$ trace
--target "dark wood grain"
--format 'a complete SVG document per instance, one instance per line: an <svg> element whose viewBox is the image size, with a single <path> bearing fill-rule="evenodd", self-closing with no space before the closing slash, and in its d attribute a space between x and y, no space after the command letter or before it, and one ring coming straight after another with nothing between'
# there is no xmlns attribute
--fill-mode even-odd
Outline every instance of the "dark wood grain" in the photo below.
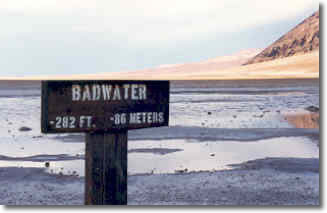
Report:
<svg viewBox="0 0 327 213"><path fill-rule="evenodd" d="M78 132L91 132L98 131L107 132L120 131L126 129L135 129L168 126L169 120L169 81L42 81L42 116L41 129L43 133L55 133ZM80 101L72 100L73 94L72 89L74 84L83 87L87 86L100 85L100 86L109 85L122 88L125 84L132 85L146 85L147 94L145 99L139 100L128 98L123 98L123 93L121 94L122 98L119 100L105 100L102 93L100 100L92 100ZM146 122L138 123L130 121L130 113L162 113L164 118L162 122ZM66 127L56 128L56 119L59 117L72 117L76 120L75 127ZM127 119L125 124L116 124L112 119L118 114L127 113ZM92 126L78 126L83 116L92 116ZM131 93L128 93L130 98ZM126 91L122 89L121 92Z"/></svg>
<svg viewBox="0 0 327 213"><path fill-rule="evenodd" d="M48 95L42 95L41 98L41 132L45 132L47 131L48 115ZM48 88L48 83L46 82L42 82L42 86L41 91L42 94L47 94Z"/></svg>
<svg viewBox="0 0 327 213"><path fill-rule="evenodd" d="M127 131L121 131L123 132L108 134L110 133L90 133L86 134L86 157L85 161L86 166L85 183L85 205L127 205Z"/></svg>
<svg viewBox="0 0 327 213"><path fill-rule="evenodd" d="M169 81L42 81L42 104L41 127L42 133L86 132L85 167L85 205L127 205L127 130L132 129L147 128L164 126L168 126L169 120ZM90 91L92 87L92 96ZM118 95L121 91L122 95Z"/></svg>

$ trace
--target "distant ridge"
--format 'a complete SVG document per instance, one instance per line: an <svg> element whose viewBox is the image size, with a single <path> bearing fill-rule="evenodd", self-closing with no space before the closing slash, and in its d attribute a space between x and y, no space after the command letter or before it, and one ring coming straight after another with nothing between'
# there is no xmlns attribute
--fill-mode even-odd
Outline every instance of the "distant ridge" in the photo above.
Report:
<svg viewBox="0 0 327 213"><path fill-rule="evenodd" d="M248 61L243 65L258 63L273 60L278 58L282 58L305 53L316 50L319 50L319 11L314 13L314 14L307 18L290 31L284 35L253 58Z"/></svg>

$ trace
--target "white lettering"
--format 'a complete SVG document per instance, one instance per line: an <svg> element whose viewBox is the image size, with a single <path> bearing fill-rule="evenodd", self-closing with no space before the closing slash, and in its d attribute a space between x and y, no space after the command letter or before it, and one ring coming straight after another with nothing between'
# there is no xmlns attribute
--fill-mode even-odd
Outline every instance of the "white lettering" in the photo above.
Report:
<svg viewBox="0 0 327 213"><path fill-rule="evenodd" d="M81 87L78 85L72 85L72 101L79 101L81 97Z"/></svg>
<svg viewBox="0 0 327 213"><path fill-rule="evenodd" d="M107 101L114 100L147 100L147 88L145 84L125 84L121 85L99 84L89 84L87 85L72 85L72 101L98 101L103 100Z"/></svg>
<svg viewBox="0 0 327 213"><path fill-rule="evenodd" d="M137 112L139 113L136 113L136 123L140 124L141 122L141 113Z"/></svg>
<svg viewBox="0 0 327 213"><path fill-rule="evenodd" d="M92 116L80 116L80 120L79 125L80 128L86 128L84 127L89 128L90 128L92 123Z"/></svg>
<svg viewBox="0 0 327 213"><path fill-rule="evenodd" d="M160 123L164 122L164 113L163 112L159 112L159 119L158 119Z"/></svg>
<svg viewBox="0 0 327 213"><path fill-rule="evenodd" d="M80 116L79 128L80 127L81 129L84 125L85 121L84 122L85 116Z"/></svg>
<svg viewBox="0 0 327 213"><path fill-rule="evenodd" d="M112 86L110 85L102 85L102 89L103 97L104 100L110 100L111 95L110 97L110 95L112 90Z"/></svg>
<svg viewBox="0 0 327 213"><path fill-rule="evenodd" d="M86 116L87 120L87 127L90 128L92 123L92 116Z"/></svg>
<svg viewBox="0 0 327 213"><path fill-rule="evenodd" d="M163 123L164 121L164 113L162 112L138 112L134 113L130 113L129 116L129 123L132 124L148 124Z"/></svg>
<svg viewBox="0 0 327 213"><path fill-rule="evenodd" d="M129 84L125 84L123 85L124 89L124 99L127 100L129 96L129 93L128 93L130 86Z"/></svg>
<svg viewBox="0 0 327 213"><path fill-rule="evenodd" d="M56 117L55 128L59 129L62 128L75 128L75 124L76 118L73 116L58 116Z"/></svg>
<svg viewBox="0 0 327 213"><path fill-rule="evenodd" d="M146 114L148 113L143 112L142 115L142 122L145 123L146 123Z"/></svg>
<svg viewBox="0 0 327 213"><path fill-rule="evenodd" d="M116 85L114 90L113 99L111 100L121 100L120 89L118 85Z"/></svg>
<svg viewBox="0 0 327 213"><path fill-rule="evenodd" d="M146 85L139 85L139 99L142 100L146 100L147 98L146 89Z"/></svg>
<svg viewBox="0 0 327 213"><path fill-rule="evenodd" d="M96 84L94 86L93 84L92 91L93 96L92 94L92 100L100 100L101 90L101 89L100 85Z"/></svg>
<svg viewBox="0 0 327 213"><path fill-rule="evenodd" d="M91 96L90 89L88 85L85 85L83 93L83 97L82 100L84 101L89 100L87 101L91 100Z"/></svg>
<svg viewBox="0 0 327 213"><path fill-rule="evenodd" d="M153 112L153 123L157 123L157 119L158 121L157 116L157 112Z"/></svg>
<svg viewBox="0 0 327 213"><path fill-rule="evenodd" d="M130 113L130 118L129 122L130 124L134 124L137 123L137 117L136 113Z"/></svg>
<svg viewBox="0 0 327 213"><path fill-rule="evenodd" d="M147 123L150 123L151 125L152 121L152 117L153 115L150 111L147 115Z"/></svg>
<svg viewBox="0 0 327 213"><path fill-rule="evenodd" d="M131 99L134 100L138 100L137 94L136 94L138 86L137 84L132 84L131 87Z"/></svg>

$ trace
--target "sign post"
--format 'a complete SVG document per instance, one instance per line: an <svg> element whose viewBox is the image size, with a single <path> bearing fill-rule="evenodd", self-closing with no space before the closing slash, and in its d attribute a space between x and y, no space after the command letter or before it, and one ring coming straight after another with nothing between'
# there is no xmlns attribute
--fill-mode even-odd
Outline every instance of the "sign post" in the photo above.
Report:
<svg viewBox="0 0 327 213"><path fill-rule="evenodd" d="M85 205L103 205L107 204L116 205L127 205L127 131L122 131L122 132L110 134L111 133L86 133L86 145L85 164L86 170L85 178L86 182L85 187Z"/></svg>
<svg viewBox="0 0 327 213"><path fill-rule="evenodd" d="M44 81L42 84L42 100L41 131L44 133L73 133L82 132L86 133L85 168L85 205L127 205L127 144L128 130L135 129L168 126L169 120L169 81Z"/></svg>

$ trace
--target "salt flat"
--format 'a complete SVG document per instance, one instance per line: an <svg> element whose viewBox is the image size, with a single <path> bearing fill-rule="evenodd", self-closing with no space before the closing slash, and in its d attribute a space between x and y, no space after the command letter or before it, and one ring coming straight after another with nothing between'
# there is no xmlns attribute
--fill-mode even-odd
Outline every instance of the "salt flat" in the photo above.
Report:
<svg viewBox="0 0 327 213"><path fill-rule="evenodd" d="M319 129L297 128L286 120L283 113L296 113L310 106L319 106L319 79L284 79L278 80L189 81L172 81L170 97L170 126L167 127L129 131L128 159L129 189L128 202L132 205L181 205L185 204L214 205L319 205ZM0 204L13 205L82 205L84 197L84 155L85 151L84 136L80 134L43 135L40 130L40 81L0 81L0 109L1 115L0 128ZM25 126L26 131L20 131Z"/></svg>

